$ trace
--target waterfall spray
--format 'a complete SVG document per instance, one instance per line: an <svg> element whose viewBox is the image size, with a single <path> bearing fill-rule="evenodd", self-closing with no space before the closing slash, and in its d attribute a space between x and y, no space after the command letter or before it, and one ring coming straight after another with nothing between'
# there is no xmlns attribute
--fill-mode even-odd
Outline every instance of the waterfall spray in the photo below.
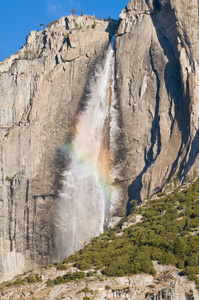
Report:
<svg viewBox="0 0 199 300"><path fill-rule="evenodd" d="M103 232L104 228L105 220L110 214L112 197L117 197L117 193L113 193L113 189L111 186L112 177L111 172L111 148L114 148L114 136L117 131L117 114L114 108L115 97L114 92L114 67L115 61L113 48L115 37L111 41L110 46L102 63L98 64L92 77L89 84L89 94L87 95L85 108L78 117L75 136L69 148L68 154L70 161L63 175L63 186L59 196L59 220L57 220L58 236L57 251L58 249L58 258L61 259L73 253L83 247L84 243L90 241L91 238L98 235Z"/></svg>

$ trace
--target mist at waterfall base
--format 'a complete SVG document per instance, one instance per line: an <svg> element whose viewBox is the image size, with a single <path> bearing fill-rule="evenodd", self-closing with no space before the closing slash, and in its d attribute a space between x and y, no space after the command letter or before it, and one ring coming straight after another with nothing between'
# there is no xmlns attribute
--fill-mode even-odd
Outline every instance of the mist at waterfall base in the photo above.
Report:
<svg viewBox="0 0 199 300"><path fill-rule="evenodd" d="M88 90L89 91L85 96L85 109L79 114L76 127L76 132L72 143L65 146L67 150L67 155L70 161L63 175L62 189L59 194L58 215L56 223L57 229L57 253L58 259L62 259L74 253L83 247L85 243L90 241L92 238L101 234L108 223L113 210L120 198L120 190L112 185L116 176L114 169L113 163L115 152L115 140L119 131L118 120L117 100L114 91L114 74L115 60L113 47L114 41L113 37L104 59L95 66L94 74L90 79Z"/></svg>

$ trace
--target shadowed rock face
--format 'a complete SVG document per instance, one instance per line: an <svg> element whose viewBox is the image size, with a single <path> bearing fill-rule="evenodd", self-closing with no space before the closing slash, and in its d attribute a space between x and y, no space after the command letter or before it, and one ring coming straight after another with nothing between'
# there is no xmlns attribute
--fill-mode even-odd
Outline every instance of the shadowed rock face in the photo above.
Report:
<svg viewBox="0 0 199 300"><path fill-rule="evenodd" d="M116 76L122 116L122 125L124 137L123 149L124 157L121 162L124 166L124 184L128 192L129 203L126 210L130 210L130 202L133 198L139 201L152 195L163 187L165 182L170 179L175 172L179 171L179 175L183 178L188 171L191 175L194 169L198 171L197 155L199 150L198 135L198 115L199 111L198 102L198 60L199 56L198 47L198 1L179 1L175 0L161 1L137 1L129 1L127 6L120 15L121 20L116 41L116 60L117 72Z"/></svg>

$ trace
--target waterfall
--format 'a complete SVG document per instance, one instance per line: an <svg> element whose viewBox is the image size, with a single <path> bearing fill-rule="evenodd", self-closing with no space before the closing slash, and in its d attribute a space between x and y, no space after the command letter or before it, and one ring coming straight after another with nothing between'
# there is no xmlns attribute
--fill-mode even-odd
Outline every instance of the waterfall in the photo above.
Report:
<svg viewBox="0 0 199 300"><path fill-rule="evenodd" d="M118 130L117 121L117 112L115 106L116 98L114 92L114 86L115 60L113 47L115 38L114 36L103 61L98 64L95 69L94 74L90 80L88 88L89 92L85 100L85 109L79 114L77 122L75 136L72 142L68 147L68 155L70 161L63 175L63 186L59 196L59 211L57 223L57 227L59 232L57 238L57 250L59 260L67 256L82 248L85 242L88 242L93 237L98 235L104 231L104 225L111 212L112 202L117 201L118 193L111 185L114 175L112 172L111 163L114 150L114 140Z"/></svg>

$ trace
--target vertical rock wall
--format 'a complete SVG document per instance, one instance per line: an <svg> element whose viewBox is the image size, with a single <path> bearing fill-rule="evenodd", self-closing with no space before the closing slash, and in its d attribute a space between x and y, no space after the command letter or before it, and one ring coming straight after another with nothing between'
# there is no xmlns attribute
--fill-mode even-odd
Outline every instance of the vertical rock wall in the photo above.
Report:
<svg viewBox="0 0 199 300"><path fill-rule="evenodd" d="M0 180L0 280L11 277L27 268L33 268L38 264L46 264L50 262L55 254L54 243L54 225L53 220L57 202L57 194L60 187L60 180L65 161L62 149L66 142L74 133L75 116L79 109L89 75L98 59L102 56L109 43L109 39L113 32L109 23L97 20L89 16L75 17L70 16L61 19L55 24L45 30L38 32L32 32L27 39L27 43L20 51L0 64L0 161L1 165Z"/></svg>
<svg viewBox="0 0 199 300"><path fill-rule="evenodd" d="M119 95L122 115L122 123L124 138L123 148L124 158L121 162L124 167L124 173L122 183L128 191L129 207L131 199L142 200L160 190L169 179L178 171L182 179L188 173L192 176L194 169L198 171L197 153L199 149L198 138L198 122L199 112L198 89L198 60L199 56L198 47L198 0L187 1L169 0L158 0L154 1L138 0L130 1L120 16L121 20L116 41L116 55L118 95Z"/></svg>
<svg viewBox="0 0 199 300"><path fill-rule="evenodd" d="M70 16L61 19L49 28L40 32L31 32L26 44L20 51L0 64L0 161L1 165L0 180L0 260L1 280L11 277L27 268L32 268L37 264L46 264L52 260L54 252L54 220L61 175L65 165L64 150L67 139L73 138L76 113L82 108L82 99L89 75L98 59L102 56L118 22L103 22L87 16L77 17ZM120 109L120 128L122 129L117 141L117 156L114 164L122 173L118 175L118 180L124 191L124 200L115 215L122 214L125 210L130 211L132 199L140 201L164 188L165 183L178 171L182 180L188 172L192 177L194 170L199 171L198 157L199 143L198 131L199 109L199 85L198 18L198 0L131 0L120 16L120 23L117 33L115 48L116 56L116 83Z"/></svg>

